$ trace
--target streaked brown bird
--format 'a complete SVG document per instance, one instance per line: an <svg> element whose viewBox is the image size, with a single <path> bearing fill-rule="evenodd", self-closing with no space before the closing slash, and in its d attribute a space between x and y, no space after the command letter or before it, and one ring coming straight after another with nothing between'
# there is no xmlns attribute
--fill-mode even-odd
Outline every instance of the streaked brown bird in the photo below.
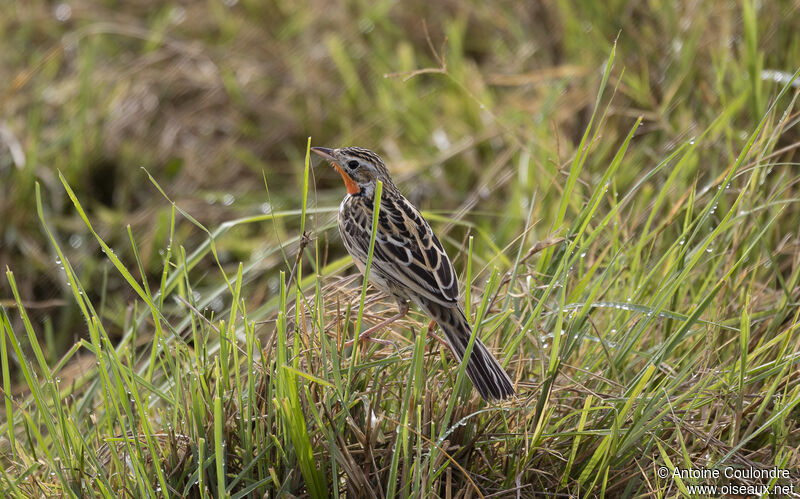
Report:
<svg viewBox="0 0 800 499"><path fill-rule="evenodd" d="M450 348L459 361L463 359L472 331L458 299L459 287L457 278L451 262L430 226L418 210L399 191L393 182L382 159L372 151L356 147L333 149L312 146L312 151L330 161L344 181L347 193L340 206L338 216L338 227L345 246L360 271L364 273L371 239L375 190L379 179L383 184L373 256L369 277L369 282L398 302L399 313L359 335L363 339L377 330L404 316L408 311L410 301L414 303L438 324L444 332ZM514 394L512 383L507 374L481 341L476 337L465 371L484 400L504 399Z"/></svg>

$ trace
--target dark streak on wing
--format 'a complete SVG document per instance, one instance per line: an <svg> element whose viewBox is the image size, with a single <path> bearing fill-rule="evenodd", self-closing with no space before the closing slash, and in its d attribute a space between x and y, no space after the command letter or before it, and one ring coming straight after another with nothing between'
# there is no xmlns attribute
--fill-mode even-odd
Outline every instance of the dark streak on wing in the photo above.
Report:
<svg viewBox="0 0 800 499"><path fill-rule="evenodd" d="M391 254L397 258L401 264L405 265L409 265L413 260L412 256L405 246L403 246L389 242L380 246L386 248L387 248Z"/></svg>
<svg viewBox="0 0 800 499"><path fill-rule="evenodd" d="M421 223L421 217L417 214L415 209L412 207L410 203L406 202L402 202L398 204L400 208L407 217L412 220L415 224L420 225Z"/></svg>
<svg viewBox="0 0 800 499"><path fill-rule="evenodd" d="M436 280L435 274L426 266L418 264L415 260L406 267L414 273L418 279L424 281L428 285L428 289L433 290L440 290L439 286Z"/></svg>
<svg viewBox="0 0 800 499"><path fill-rule="evenodd" d="M431 247L424 250L428 258L428 261L431 266L435 268L438 267L440 260L440 255L436 248Z"/></svg>

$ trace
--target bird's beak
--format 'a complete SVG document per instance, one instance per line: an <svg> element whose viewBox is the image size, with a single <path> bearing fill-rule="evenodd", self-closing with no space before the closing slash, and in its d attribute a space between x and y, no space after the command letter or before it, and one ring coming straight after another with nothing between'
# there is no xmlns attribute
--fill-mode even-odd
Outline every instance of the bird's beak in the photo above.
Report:
<svg viewBox="0 0 800 499"><path fill-rule="evenodd" d="M337 162L334 156L334 150L332 149L321 147L311 147L311 151L330 161L334 167L341 176L345 184L347 192L352 195L360 192L360 188L356 182L347 174Z"/></svg>
<svg viewBox="0 0 800 499"><path fill-rule="evenodd" d="M322 147L311 147L311 151L331 161L335 161L333 154L333 149L326 148Z"/></svg>

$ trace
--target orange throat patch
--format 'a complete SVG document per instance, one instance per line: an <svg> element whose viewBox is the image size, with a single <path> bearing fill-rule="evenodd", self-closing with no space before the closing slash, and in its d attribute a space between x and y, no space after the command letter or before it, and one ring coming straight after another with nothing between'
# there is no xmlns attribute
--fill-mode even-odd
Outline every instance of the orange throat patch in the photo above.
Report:
<svg viewBox="0 0 800 499"><path fill-rule="evenodd" d="M342 177L346 187L347 192L352 195L360 192L360 188L356 182L347 174L344 171L337 163L333 163L334 168L337 170Z"/></svg>

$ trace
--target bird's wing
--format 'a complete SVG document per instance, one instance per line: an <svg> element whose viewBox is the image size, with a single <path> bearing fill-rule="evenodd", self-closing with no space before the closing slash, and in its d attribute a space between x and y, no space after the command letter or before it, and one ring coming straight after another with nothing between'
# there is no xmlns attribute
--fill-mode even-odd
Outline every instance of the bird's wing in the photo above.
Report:
<svg viewBox="0 0 800 499"><path fill-rule="evenodd" d="M452 305L458 301L458 281L452 264L439 241L426 221L415 207L402 196L385 196L381 201L378 229L372 265L385 277L415 293L443 305ZM366 202L361 204L365 212L352 219L344 228L351 245L356 246L365 257L369 248L370 231L373 216L371 203Z"/></svg>

